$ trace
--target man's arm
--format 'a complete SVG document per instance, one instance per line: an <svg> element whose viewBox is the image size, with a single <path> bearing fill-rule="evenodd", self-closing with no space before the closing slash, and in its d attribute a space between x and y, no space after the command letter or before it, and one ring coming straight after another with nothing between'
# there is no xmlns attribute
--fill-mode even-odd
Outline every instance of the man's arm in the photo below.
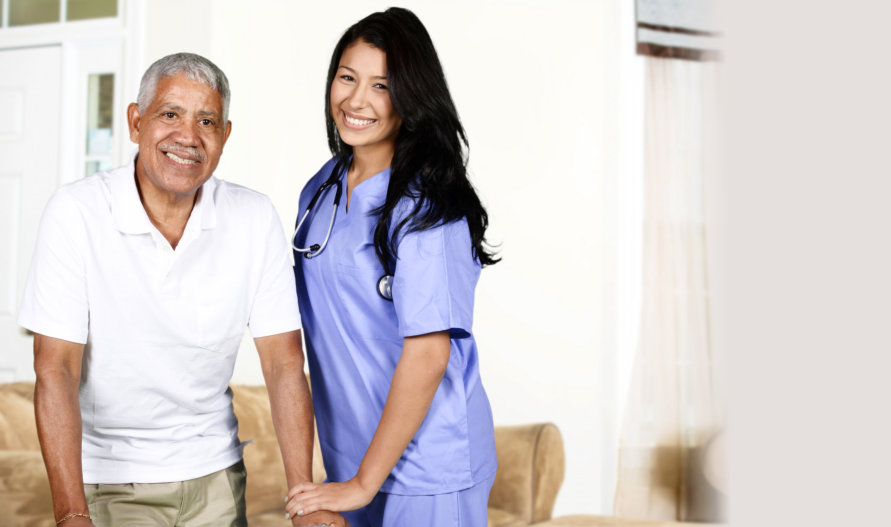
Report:
<svg viewBox="0 0 891 527"><path fill-rule="evenodd" d="M313 412L311 398L304 371L304 359L299 330L254 339L258 351L270 401L272 417L284 464L288 489L299 483L312 482ZM340 515L323 511L314 515L292 518L293 525L318 525L325 523L330 526L342 526L346 523Z"/></svg>
<svg viewBox="0 0 891 527"><path fill-rule="evenodd" d="M36 376L34 403L38 435L51 489L55 519L59 520L72 513L88 514L84 491L81 458L82 424L78 396L84 345L38 334L34 335L34 365ZM64 522L63 526L93 525L91 521L82 517L74 517Z"/></svg>

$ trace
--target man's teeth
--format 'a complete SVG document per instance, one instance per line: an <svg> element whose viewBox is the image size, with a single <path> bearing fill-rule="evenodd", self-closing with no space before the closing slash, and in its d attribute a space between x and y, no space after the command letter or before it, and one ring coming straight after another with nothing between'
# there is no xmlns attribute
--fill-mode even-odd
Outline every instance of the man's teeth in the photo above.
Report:
<svg viewBox="0 0 891 527"><path fill-rule="evenodd" d="M363 126L368 125L374 122L374 120L363 120L351 118L351 117L345 114L345 118L347 123L355 126Z"/></svg>
<svg viewBox="0 0 891 527"><path fill-rule="evenodd" d="M196 164L197 162L198 161L188 159L184 159L177 156L171 152L167 152L166 155L170 158L174 160L176 162L182 164Z"/></svg>

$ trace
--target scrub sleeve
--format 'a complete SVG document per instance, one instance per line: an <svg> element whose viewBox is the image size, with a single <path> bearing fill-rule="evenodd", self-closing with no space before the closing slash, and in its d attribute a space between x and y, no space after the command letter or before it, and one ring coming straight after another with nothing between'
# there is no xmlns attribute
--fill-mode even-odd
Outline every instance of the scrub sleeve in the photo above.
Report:
<svg viewBox="0 0 891 527"><path fill-rule="evenodd" d="M442 330L450 330L452 338L465 338L471 335L475 284L478 278L480 266L472 256L468 227L465 221L458 221L418 232L413 232L403 235L397 248L398 254L394 275L393 290L393 301L401 337L421 335Z"/></svg>

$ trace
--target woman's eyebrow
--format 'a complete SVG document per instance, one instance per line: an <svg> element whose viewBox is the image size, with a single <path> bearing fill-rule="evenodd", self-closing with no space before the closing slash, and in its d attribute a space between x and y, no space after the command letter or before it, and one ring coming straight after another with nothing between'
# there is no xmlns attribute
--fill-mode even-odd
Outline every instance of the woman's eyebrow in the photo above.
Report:
<svg viewBox="0 0 891 527"><path fill-rule="evenodd" d="M348 70L353 73L357 73L356 70L348 66L344 65L339 65L339 69L340 68ZM388 80L386 75L383 76L373 76L370 78L377 79Z"/></svg>

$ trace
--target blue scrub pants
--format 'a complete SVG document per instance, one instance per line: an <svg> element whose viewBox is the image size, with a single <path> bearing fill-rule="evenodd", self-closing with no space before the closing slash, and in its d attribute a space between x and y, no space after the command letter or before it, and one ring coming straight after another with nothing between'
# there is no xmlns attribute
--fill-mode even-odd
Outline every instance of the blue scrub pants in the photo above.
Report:
<svg viewBox="0 0 891 527"><path fill-rule="evenodd" d="M472 487L459 491L445 494L412 496L391 494L380 492L365 508L342 513L352 527L488 527L487 508L489 493L494 480L493 476Z"/></svg>

